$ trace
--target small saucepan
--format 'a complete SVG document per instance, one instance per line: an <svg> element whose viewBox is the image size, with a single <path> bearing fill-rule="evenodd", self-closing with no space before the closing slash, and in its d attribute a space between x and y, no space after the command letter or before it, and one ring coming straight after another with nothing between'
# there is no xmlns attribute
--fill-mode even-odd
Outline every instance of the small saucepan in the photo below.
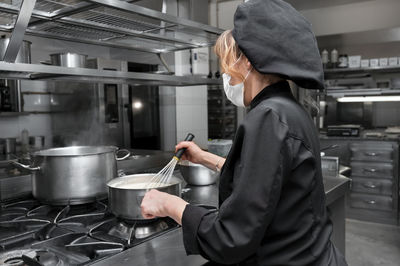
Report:
<svg viewBox="0 0 400 266"><path fill-rule="evenodd" d="M114 179L107 183L109 190L109 202L110 210L114 215L123 219L132 221L135 220L146 220L142 217L141 210L141 203L145 194L152 187L148 187L148 181L157 173L147 173L145 174L138 174L130 175ZM181 197L181 187L182 179L173 176L162 186L155 189L177 196Z"/></svg>

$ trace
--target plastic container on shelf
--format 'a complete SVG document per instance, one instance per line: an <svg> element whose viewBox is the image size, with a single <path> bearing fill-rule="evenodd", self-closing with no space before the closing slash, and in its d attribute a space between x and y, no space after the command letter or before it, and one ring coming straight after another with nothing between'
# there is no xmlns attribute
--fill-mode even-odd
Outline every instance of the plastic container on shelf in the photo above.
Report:
<svg viewBox="0 0 400 266"><path fill-rule="evenodd" d="M233 141L229 139L214 139L208 141L208 151L212 153L220 156L225 157L227 156L232 146Z"/></svg>

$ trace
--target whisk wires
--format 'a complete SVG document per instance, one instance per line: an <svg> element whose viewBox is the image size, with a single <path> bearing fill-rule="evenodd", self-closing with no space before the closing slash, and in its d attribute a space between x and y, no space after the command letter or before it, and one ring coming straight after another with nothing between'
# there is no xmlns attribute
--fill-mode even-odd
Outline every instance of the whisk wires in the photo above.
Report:
<svg viewBox="0 0 400 266"><path fill-rule="evenodd" d="M169 163L160 171L149 180L145 187L147 191L148 190L152 188L159 188L164 186L169 183L168 182L169 180L172 176L177 163L178 163L183 154L186 150L186 148L181 148L183 149L178 150L173 157ZM190 133L186 136L185 141L192 141L194 137L194 135Z"/></svg>
<svg viewBox="0 0 400 266"><path fill-rule="evenodd" d="M158 188L163 186L169 182L169 180L172 176L177 163L178 163L179 159L178 157L174 156L171 160L166 166L150 179L146 185L146 189Z"/></svg>

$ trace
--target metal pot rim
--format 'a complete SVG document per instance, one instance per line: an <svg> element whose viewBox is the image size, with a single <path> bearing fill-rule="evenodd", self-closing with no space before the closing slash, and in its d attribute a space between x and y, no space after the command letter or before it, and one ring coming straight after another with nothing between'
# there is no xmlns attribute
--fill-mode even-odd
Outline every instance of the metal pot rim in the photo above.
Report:
<svg viewBox="0 0 400 266"><path fill-rule="evenodd" d="M151 175L155 175L157 173L144 173L142 174L137 174L129 175L113 179L107 183L107 186L112 189L125 190L138 191L147 190L144 188L122 188L117 186L121 181L125 181L128 179L136 179L142 177ZM183 183L181 179L175 176L172 176L169 183L165 186L159 187L157 188L166 188L172 186L174 186L180 183Z"/></svg>
<svg viewBox="0 0 400 266"><path fill-rule="evenodd" d="M82 156L95 155L102 154L110 152L115 152L119 149L118 148L114 146L71 146L67 147L53 148L37 151L32 154L34 156L41 156L62 157L67 157Z"/></svg>
<svg viewBox="0 0 400 266"><path fill-rule="evenodd" d="M49 55L51 56L69 55L67 54L71 55L75 55L79 56L88 57L88 55L76 53L68 52L63 52L59 53L55 53Z"/></svg>

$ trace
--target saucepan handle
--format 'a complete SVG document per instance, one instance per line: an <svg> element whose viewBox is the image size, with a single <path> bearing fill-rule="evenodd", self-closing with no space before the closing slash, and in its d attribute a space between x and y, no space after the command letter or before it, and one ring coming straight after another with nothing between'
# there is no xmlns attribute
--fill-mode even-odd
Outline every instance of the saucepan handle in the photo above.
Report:
<svg viewBox="0 0 400 266"><path fill-rule="evenodd" d="M17 166L18 167L31 171L38 171L42 168L38 167L40 166L34 167L17 162L13 161L11 163Z"/></svg>
<svg viewBox="0 0 400 266"><path fill-rule="evenodd" d="M116 153L116 160L119 161L127 159L129 157L130 157L131 154L129 150L125 149L119 149L121 150L117 150ZM121 157L118 157L118 153L120 153L121 152L126 152L127 154Z"/></svg>

